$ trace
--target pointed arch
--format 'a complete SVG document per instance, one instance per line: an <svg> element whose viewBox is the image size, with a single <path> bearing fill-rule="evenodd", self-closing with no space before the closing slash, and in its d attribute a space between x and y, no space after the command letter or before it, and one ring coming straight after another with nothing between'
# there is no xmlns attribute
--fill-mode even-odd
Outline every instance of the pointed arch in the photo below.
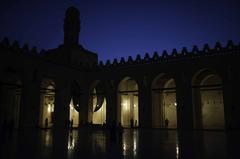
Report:
<svg viewBox="0 0 240 159"><path fill-rule="evenodd" d="M172 75L163 73L161 73L154 78L151 85L152 89L152 127L157 128L177 128L177 124L176 95L176 88L175 81Z"/></svg>
<svg viewBox="0 0 240 159"><path fill-rule="evenodd" d="M53 126L54 106L55 108L55 90L56 86L54 80L50 79L43 79L41 83L40 92L40 107L39 122L39 126L42 128L50 128Z"/></svg>
<svg viewBox="0 0 240 159"><path fill-rule="evenodd" d="M138 97L138 86L137 81L133 79L130 77L125 77L119 82L118 87L117 94L118 92L117 98L118 100L117 109L118 123L120 123L125 127L138 127L139 122L139 118Z"/></svg>
<svg viewBox="0 0 240 159"><path fill-rule="evenodd" d="M0 87L0 95L1 93L0 102L0 124L5 125L3 124L7 124L11 127L14 128L18 128L19 124L20 108L21 110L20 101L21 101L22 89L23 86L22 81L18 75L16 74L10 74L3 77L2 76L2 81Z"/></svg>
<svg viewBox="0 0 240 159"><path fill-rule="evenodd" d="M71 85L71 96L69 104L69 115L70 127L78 127L79 125L79 114L80 114L79 112L81 111L82 107L80 104L81 100L80 102L81 91L79 83L77 81L73 81Z"/></svg>
<svg viewBox="0 0 240 159"><path fill-rule="evenodd" d="M194 127L198 129L222 129L225 127L224 106L223 98L222 83L222 79L217 72L211 69L206 68L200 70L195 73L192 79L193 97L194 123Z"/></svg>
<svg viewBox="0 0 240 159"><path fill-rule="evenodd" d="M104 81L101 81L97 80L93 82L90 88L90 99L89 104L90 102L89 108L89 112L88 110L89 115L89 119L88 119L90 123L94 124L98 124L102 125L106 123L106 107L107 103L106 98L106 86Z"/></svg>

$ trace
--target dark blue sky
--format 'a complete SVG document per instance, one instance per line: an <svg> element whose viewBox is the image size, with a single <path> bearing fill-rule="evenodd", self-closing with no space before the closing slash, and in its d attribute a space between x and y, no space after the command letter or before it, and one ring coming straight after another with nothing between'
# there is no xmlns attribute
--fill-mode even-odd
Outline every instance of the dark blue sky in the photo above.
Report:
<svg viewBox="0 0 240 159"><path fill-rule="evenodd" d="M211 47L218 41L225 45L228 39L232 40L236 43L240 42L240 0L94 0L5 0L1 0L0 5L0 40L7 36L11 41L18 40L21 45L28 43L30 47L36 46L40 49L48 49L58 47L63 41L63 23L65 11L68 7L73 5L80 10L81 22L80 43L87 49L97 53L100 60L106 61L108 59L132 56L135 58L137 53L143 55L147 52L151 54L155 51L162 52L165 48L169 53L174 48L181 50L184 46L190 50L194 44L200 47L207 42Z"/></svg>

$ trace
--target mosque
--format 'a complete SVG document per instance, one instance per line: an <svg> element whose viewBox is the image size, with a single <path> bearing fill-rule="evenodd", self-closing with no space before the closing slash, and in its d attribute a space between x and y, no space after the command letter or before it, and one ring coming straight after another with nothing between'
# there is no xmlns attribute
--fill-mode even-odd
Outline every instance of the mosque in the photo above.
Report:
<svg viewBox="0 0 240 159"><path fill-rule="evenodd" d="M240 129L240 107L238 99L238 90L240 90L240 45L230 41L223 47L218 41L213 49L206 44L201 50L195 45L190 52L184 47L179 53L175 48L170 54L165 51L160 54L155 52L151 58L147 52L143 58L139 55L135 58L129 57L125 59L102 62L98 62L98 55L86 49L79 44L80 22L79 10L71 6L66 12L64 20L64 43L57 48L38 52L35 46L30 49L27 44L20 48L17 41L11 44L7 38L0 42L0 50L1 54L0 63L0 121L1 127L8 125L17 129L28 128L65 128L70 121L73 127L92 126L102 127L101 126L121 123L124 128L162 128L183 130L202 129Z"/></svg>

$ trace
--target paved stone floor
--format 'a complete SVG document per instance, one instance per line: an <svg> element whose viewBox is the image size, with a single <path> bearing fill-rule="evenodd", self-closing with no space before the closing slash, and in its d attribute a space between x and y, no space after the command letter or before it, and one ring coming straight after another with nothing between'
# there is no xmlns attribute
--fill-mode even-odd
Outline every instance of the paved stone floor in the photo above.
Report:
<svg viewBox="0 0 240 159"><path fill-rule="evenodd" d="M182 132L180 133L175 130L160 130L156 129L144 130L137 130L125 129L122 138L121 135L116 135L116 138L111 136L110 132L106 130L89 129L85 128L83 129L70 131L64 130L48 130L46 131L37 129L21 130L11 132L1 132L1 144L0 159L22 158L21 159L27 158L38 159L56 158L60 159L63 158L76 159L116 159L120 158L125 159L155 159L153 158L162 159L175 159L179 158L190 159L200 159L204 158L213 159L217 158L220 159L236 159L240 158L240 136L239 138L240 133L235 131L228 132L220 131L202 131Z"/></svg>

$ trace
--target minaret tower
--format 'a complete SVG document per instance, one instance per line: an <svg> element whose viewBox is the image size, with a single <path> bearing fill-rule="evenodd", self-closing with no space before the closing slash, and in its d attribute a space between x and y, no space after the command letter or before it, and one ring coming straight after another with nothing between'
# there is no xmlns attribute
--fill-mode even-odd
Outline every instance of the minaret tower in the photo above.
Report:
<svg viewBox="0 0 240 159"><path fill-rule="evenodd" d="M73 7L69 7L66 11L64 22L64 45L70 46L77 45L78 45L79 40L80 24L80 14L77 8Z"/></svg>

